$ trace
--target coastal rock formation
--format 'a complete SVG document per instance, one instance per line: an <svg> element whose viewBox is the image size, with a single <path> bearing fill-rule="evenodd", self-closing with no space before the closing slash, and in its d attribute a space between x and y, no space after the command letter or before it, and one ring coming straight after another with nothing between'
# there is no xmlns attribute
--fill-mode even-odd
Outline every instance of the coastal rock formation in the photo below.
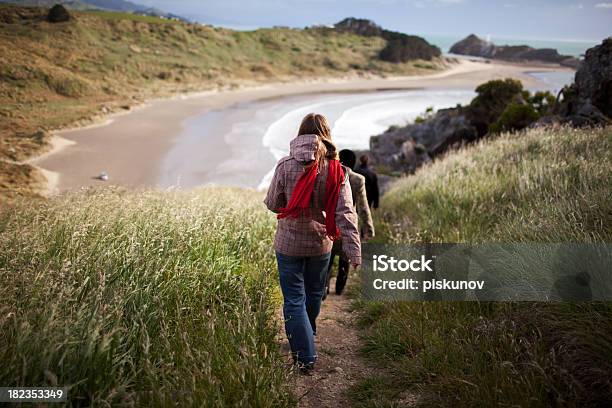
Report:
<svg viewBox="0 0 612 408"><path fill-rule="evenodd" d="M514 79L492 80L476 87L477 96L467 106L440 110L432 116L421 122L401 127L391 127L385 133L370 138L370 153L378 165L387 170L405 173L412 173L425 162L452 148L495 133L518 130L529 127L568 124L576 127L612 124L612 38L608 38L599 45L588 50L584 60L575 77L575 83L564 89L556 100L550 92L537 92L533 94L523 88L521 82ZM476 37L465 47L468 52L486 53L489 45Z"/></svg>
<svg viewBox="0 0 612 408"><path fill-rule="evenodd" d="M381 37L387 41L386 46L379 52L379 59L386 61L397 63L418 59L429 60L440 56L441 52L438 47L430 44L424 39L420 37L383 29L372 21L365 19L358 19L350 17L343 20L334 25L335 30L341 32L349 32L358 35L369 37Z"/></svg>
<svg viewBox="0 0 612 408"><path fill-rule="evenodd" d="M508 45L497 46L492 43L482 39L472 33L471 35L456 43L450 48L450 52L454 54L475 56L479 57L512 61L536 61L550 63L556 63L565 66L576 68L580 65L580 61L572 56L562 55L556 50L548 48L538 49L525 45L512 46Z"/></svg>
<svg viewBox="0 0 612 408"><path fill-rule="evenodd" d="M428 161L433 157L442 153L451 147L476 139L478 135L476 128L471 124L462 110L457 108L441 109L430 119L424 122L403 127L392 127L384 133L370 138L370 151L376 162L396 171L411 173L415 171L419 166Z"/></svg>
<svg viewBox="0 0 612 408"><path fill-rule="evenodd" d="M588 50L585 55L585 59L576 74L574 84L562 90L556 110L557 117L560 122L568 122L575 126L611 124L612 114L612 38L607 38L599 45Z"/></svg>
<svg viewBox="0 0 612 408"><path fill-rule="evenodd" d="M493 55L493 51L494 45L491 43L484 40L473 34L470 34L469 36L460 41L456 43L450 48L449 52L454 54L463 55L476 56L480 57L489 58Z"/></svg>
<svg viewBox="0 0 612 408"><path fill-rule="evenodd" d="M67 9L61 4L55 4L50 10L47 17L47 21L51 23L55 23L66 22L70 20L71 16Z"/></svg>
<svg viewBox="0 0 612 408"><path fill-rule="evenodd" d="M612 37L608 37L599 45L590 49L586 53L584 63L577 72L575 78L575 82L579 97L583 99L588 100L604 114L608 117L612 119Z"/></svg>

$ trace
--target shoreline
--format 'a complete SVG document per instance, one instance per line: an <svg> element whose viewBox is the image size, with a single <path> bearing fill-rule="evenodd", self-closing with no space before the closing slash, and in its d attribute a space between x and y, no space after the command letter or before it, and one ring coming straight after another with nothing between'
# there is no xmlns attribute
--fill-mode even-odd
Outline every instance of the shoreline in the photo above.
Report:
<svg viewBox="0 0 612 408"><path fill-rule="evenodd" d="M544 85L535 78L529 76L529 72L563 71L574 72L565 67L475 61L461 58L451 64L449 69L429 75L418 76L317 78L291 82L273 82L235 88L178 93L169 97L151 98L127 110L115 111L101 117L92 118L93 123L56 130L52 132L52 149L25 162L35 166L47 179L47 186L42 195L50 195L60 192L99 183L93 176L112 167L110 184L117 184L131 188L146 187L155 187L154 175L161 161L181 132L182 122L201 113L224 109L234 104L302 95L328 93L390 91L445 88L450 89L473 89L478 84L494 78L519 77L526 87ZM99 152L88 163L79 163L79 152ZM89 171L87 181L81 173L85 164L95 166L97 172Z"/></svg>

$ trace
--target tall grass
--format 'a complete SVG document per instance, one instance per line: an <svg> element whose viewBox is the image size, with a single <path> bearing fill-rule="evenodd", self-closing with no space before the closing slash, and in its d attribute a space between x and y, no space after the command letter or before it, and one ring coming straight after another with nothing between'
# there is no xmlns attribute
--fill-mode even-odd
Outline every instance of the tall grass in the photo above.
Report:
<svg viewBox="0 0 612 408"><path fill-rule="evenodd" d="M34 204L24 201L1 213L0 221L0 381L2 385L23 386L57 385L69 387L70 406L112 406L119 405L158 406L287 406L292 402L285 387L285 375L274 338L277 331L274 316L278 298L272 247L274 220L263 208L260 194L228 189L206 189L192 193L130 192L111 190L85 191Z"/></svg>
<svg viewBox="0 0 612 408"><path fill-rule="evenodd" d="M405 395L417 395L420 405L485 406L602 406L612 401L612 304L608 303L414 303L362 303L360 309L365 342L364 353L376 362L390 368L389 378L374 378L357 384L352 391L358 406L397 406ZM507 134L449 154L397 183L383 199L378 216L378 231L387 242L402 243L427 242L612 242L612 129L575 130L563 128L558 130L538 129L516 134ZM373 393L373 383L388 382L386 393Z"/></svg>
<svg viewBox="0 0 612 408"><path fill-rule="evenodd" d="M565 128L560 130L537 129L520 134L506 134L493 141L485 140L476 145L452 153L395 184L381 204L380 225L390 240L398 242L466 242L473 243L492 242L612 242L612 204L610 199L612 180L612 129L598 130L576 130Z"/></svg>

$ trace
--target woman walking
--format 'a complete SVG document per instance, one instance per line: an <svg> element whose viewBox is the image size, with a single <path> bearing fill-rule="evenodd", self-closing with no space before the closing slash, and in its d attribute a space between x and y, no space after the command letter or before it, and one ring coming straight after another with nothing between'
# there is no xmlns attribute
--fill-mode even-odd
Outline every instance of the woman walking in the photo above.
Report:
<svg viewBox="0 0 612 408"><path fill-rule="evenodd" d="M317 357L314 341L316 333L316 322L325 288L327 269L333 241L342 237L342 247L352 265L356 267L361 264L360 240L347 171L340 164L337 158L337 150L331 138L330 128L325 116L318 114L308 114L302 121L297 136L290 142L290 154L279 161L265 200L266 207L277 214L278 222L274 245L278 264L280 283L284 300L283 310L286 330L294 360L304 372L313 368Z"/></svg>

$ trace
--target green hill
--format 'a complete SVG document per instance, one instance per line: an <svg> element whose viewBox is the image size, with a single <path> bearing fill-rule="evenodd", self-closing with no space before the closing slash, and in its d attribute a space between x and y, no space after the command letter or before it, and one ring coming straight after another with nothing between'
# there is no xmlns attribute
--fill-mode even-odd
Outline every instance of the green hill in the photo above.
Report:
<svg viewBox="0 0 612 408"><path fill-rule="evenodd" d="M386 40L380 37L367 37L326 28L317 28L301 30L285 28L263 29L247 32L168 20L147 16L106 12L72 12L73 18L69 22L52 24L46 21L47 9L10 6L0 6L0 160L0 189L5 193L24 186L23 180L33 183L32 168L14 163L45 150L48 142L47 130L85 122L95 115L129 107L150 97L168 95L179 92L221 88L275 81L292 81L310 78L376 74L380 75L428 73L445 65L440 59L424 62L416 60L400 63L381 61L379 54L386 46Z"/></svg>
<svg viewBox="0 0 612 408"><path fill-rule="evenodd" d="M184 18L173 14L165 12L156 8L142 5L132 2L124 0L21 0L17 1L9 0L0 0L0 3L16 4L17 5L31 7L45 7L49 8L57 4L60 4L69 9L74 10L101 10L122 12L176 19L185 20Z"/></svg>
<svg viewBox="0 0 612 408"><path fill-rule="evenodd" d="M412 302L408 303L365 303L360 306L366 346L363 352L375 362L390 369L390 378L372 378L357 385L352 392L359 406L393 406L402 395L416 395L420 403L433 406L593 406L612 399L612 341L608 333L612 332L612 303L524 303ZM506 134L448 154L396 183L383 198L377 214L379 239L394 243L449 242L483 243L490 242L612 242L612 173L612 127L592 130L537 129L515 134ZM385 383L385 393L374 391Z"/></svg>

